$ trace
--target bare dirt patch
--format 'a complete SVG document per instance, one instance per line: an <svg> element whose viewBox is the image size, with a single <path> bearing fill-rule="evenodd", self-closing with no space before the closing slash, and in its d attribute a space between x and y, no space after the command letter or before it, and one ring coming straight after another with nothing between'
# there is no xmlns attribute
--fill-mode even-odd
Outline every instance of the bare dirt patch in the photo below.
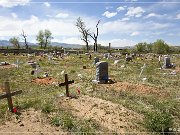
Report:
<svg viewBox="0 0 180 135"><path fill-rule="evenodd" d="M144 130L137 124L137 120L138 122L142 122L143 116L128 109L118 104L115 104L109 101L103 100L98 98L90 97L86 95L84 97L84 95L76 99L68 99L64 97L62 97L59 100L58 104L61 104L61 106L69 109L72 113L74 115L82 119L87 119L91 120L91 119L96 121L100 126L105 128L109 130L109 132L117 132L121 133L126 132L136 132Z"/></svg>
<svg viewBox="0 0 180 135"><path fill-rule="evenodd" d="M14 64L10 64L8 65L0 65L0 69L7 69L16 67L16 65Z"/></svg>
<svg viewBox="0 0 180 135"><path fill-rule="evenodd" d="M36 78L31 81L33 83L41 84L45 85L49 85L57 83L57 80L53 79L55 78L50 77L47 77L43 78Z"/></svg>
<svg viewBox="0 0 180 135"><path fill-rule="evenodd" d="M163 97L168 97L171 95L167 92L162 92L160 89L156 88L141 84L134 84L127 82L116 82L118 83L110 84L98 84L98 88L96 89L102 89L103 86L103 89L108 90L114 90L118 92L121 91L133 92L135 93L147 95L153 95Z"/></svg>
<svg viewBox="0 0 180 135"><path fill-rule="evenodd" d="M1 135L14 134L18 135L21 134L31 134L35 135L48 134L48 135L53 134L58 134L63 133L63 130L59 127L55 127L47 123L45 119L42 115L41 111L36 111L33 109L29 109L27 110L22 112L20 119L17 120L15 117L17 116L15 115L13 115L10 121L7 121L1 124L0 125L0 133Z"/></svg>
<svg viewBox="0 0 180 135"><path fill-rule="evenodd" d="M0 85L0 94L4 92L4 90Z"/></svg>

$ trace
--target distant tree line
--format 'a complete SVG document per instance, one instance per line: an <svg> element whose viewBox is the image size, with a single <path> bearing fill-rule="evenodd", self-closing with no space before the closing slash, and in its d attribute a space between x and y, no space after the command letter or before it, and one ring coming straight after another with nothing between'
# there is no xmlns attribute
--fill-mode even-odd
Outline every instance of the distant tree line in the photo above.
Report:
<svg viewBox="0 0 180 135"><path fill-rule="evenodd" d="M135 47L134 51L138 53L154 53L161 54L165 54L177 51L174 49L175 48L170 46L166 43L164 43L166 42L160 39L159 39L153 43L149 43L149 44L145 42L137 43L139 44L135 45Z"/></svg>
<svg viewBox="0 0 180 135"><path fill-rule="evenodd" d="M40 47L41 48L45 49L50 45L51 41L51 39L53 39L51 31L47 29L43 30L45 31L41 30L40 30L36 36L36 40L38 44ZM21 48L20 43L20 38L18 37L13 37L9 39L9 41L15 48L19 49ZM27 36L24 31L23 29L22 32L20 35L23 37L24 43L25 48L28 49L29 47L27 40Z"/></svg>

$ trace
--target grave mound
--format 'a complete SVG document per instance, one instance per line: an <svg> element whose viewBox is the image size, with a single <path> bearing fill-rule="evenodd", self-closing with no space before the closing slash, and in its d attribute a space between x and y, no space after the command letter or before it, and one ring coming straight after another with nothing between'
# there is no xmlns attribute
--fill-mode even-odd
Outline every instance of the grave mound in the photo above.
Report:
<svg viewBox="0 0 180 135"><path fill-rule="evenodd" d="M164 91L163 93L160 89L144 85L140 84L134 84L127 82L118 82L114 84L108 84L104 86L103 86L99 84L98 86L99 88L104 87L106 87L102 89L112 90L119 91L124 91L137 93L147 95L152 95L163 98L169 97L170 95L169 93Z"/></svg>
<svg viewBox="0 0 180 135"><path fill-rule="evenodd" d="M31 81L33 83L41 84L46 85L56 84L57 82L54 78L50 77L46 77L40 78L41 77L37 78L36 78Z"/></svg>
<svg viewBox="0 0 180 135"><path fill-rule="evenodd" d="M12 117L10 121L6 121L2 124L1 122L0 125L0 130L2 135L13 134L17 135L20 134L35 134L33 135L40 134L56 134L53 132L59 133L63 133L65 135L67 134L62 132L64 131L59 127L56 127L51 125L48 123L46 122L48 121L43 115L40 110L36 111L35 109L31 108L30 109L24 110L21 111L21 114L19 119L15 118L18 116L14 115L10 116ZM43 119L43 123L42 121Z"/></svg>

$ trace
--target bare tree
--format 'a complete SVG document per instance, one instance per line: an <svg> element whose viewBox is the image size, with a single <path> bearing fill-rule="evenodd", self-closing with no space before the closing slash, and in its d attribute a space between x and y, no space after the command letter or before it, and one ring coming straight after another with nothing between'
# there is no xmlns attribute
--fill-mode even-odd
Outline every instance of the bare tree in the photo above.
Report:
<svg viewBox="0 0 180 135"><path fill-rule="evenodd" d="M24 31L25 30L22 30L22 34L21 35L24 39L24 41L26 49L30 48L29 47L27 41L27 36Z"/></svg>
<svg viewBox="0 0 180 135"><path fill-rule="evenodd" d="M96 25L96 34L94 33L89 33L89 34L94 41L94 51L97 52L97 40L99 32L98 27L98 26L100 22L100 20L99 20Z"/></svg>
<svg viewBox="0 0 180 135"><path fill-rule="evenodd" d="M85 23L83 21L80 17L77 19L76 25L80 33L82 34L81 39L82 40L86 43L87 52L89 49L89 40L88 39L89 35L89 31L91 30L87 29L86 28Z"/></svg>

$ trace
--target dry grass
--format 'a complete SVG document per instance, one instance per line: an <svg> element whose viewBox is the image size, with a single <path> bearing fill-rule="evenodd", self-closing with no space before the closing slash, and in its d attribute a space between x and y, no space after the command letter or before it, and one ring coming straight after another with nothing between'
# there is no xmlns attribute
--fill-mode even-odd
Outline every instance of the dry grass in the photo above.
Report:
<svg viewBox="0 0 180 135"><path fill-rule="evenodd" d="M110 78L118 82L114 84L101 84L96 85L91 82L95 77L95 67L93 64L93 59L89 60L87 55L82 55L83 58L79 58L79 57L75 55L71 55L63 59L59 59L49 63L48 58L36 57L32 58L32 60L36 60L40 65L43 72L39 73L39 76L42 76L44 72L48 72L51 77L60 82L64 82L64 77L60 72L65 71L68 75L70 80L75 80L75 84L70 86L70 93L73 95L79 96L77 93L77 89L80 89L82 95L88 95L97 98L97 100L102 99L112 102L112 103L122 105L130 110L140 114L140 115L144 115L148 112L160 110L162 111L166 110L176 119L173 119L174 123L174 127L180 127L179 123L180 119L180 103L178 98L180 97L180 93L178 93L180 89L180 76L179 72L180 60L179 58L173 59L173 63L176 63L177 67L176 69L177 75L172 75L168 74L173 70L160 70L158 66L158 59L151 60L147 59L142 60L135 60L134 62L126 63L122 58L119 63L118 68L112 63L115 61L101 58L102 61L108 61L109 65L109 72ZM4 68L0 70L0 84L2 84L7 78L10 82L11 88L12 91L19 90L23 90L23 94L13 97L14 104L23 110L25 110L29 108L33 108L37 110L43 110L44 113L57 113L53 116L56 122L59 117L63 117L58 112L61 106L62 105L57 106L56 102L60 94L65 94L65 88L54 85L47 85L32 83L31 81L37 77L30 74L32 70L31 66L27 65L28 58L25 56L4 56L0 55L0 61L6 61L12 63L16 62L17 58L21 62L19 69L15 68ZM101 125L101 122L95 121L88 123L84 118L72 113L69 114L73 118L72 121L81 120L81 123L86 123L87 125L81 128L84 131L100 131L104 131L109 132L102 128L90 126L94 123L97 123L97 125ZM2 123L5 119L5 115L7 112L7 106L6 100L1 100L0 105L0 120ZM148 64L143 73L141 78L139 78L139 74L142 67L144 63ZM78 127L68 131L81 131ZM68 108L63 107L63 112L67 113ZM78 78L78 74L82 74L82 78ZM145 81L141 81L145 77L148 79ZM87 67L87 69L83 69L83 65ZM121 69L121 65L125 65L125 67ZM7 116L11 118L11 114ZM77 126L79 124L73 124ZM65 127L64 130L68 130Z"/></svg>

